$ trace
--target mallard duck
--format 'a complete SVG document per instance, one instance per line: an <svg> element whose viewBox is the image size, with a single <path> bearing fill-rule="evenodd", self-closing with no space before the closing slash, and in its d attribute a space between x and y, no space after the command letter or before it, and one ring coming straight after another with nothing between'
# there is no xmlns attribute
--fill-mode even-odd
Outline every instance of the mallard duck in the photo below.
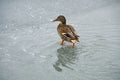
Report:
<svg viewBox="0 0 120 80"><path fill-rule="evenodd" d="M57 28L58 33L62 40L60 43L62 45L64 45L64 41L67 41L72 43L73 44L69 47L74 48L75 44L75 43L79 42L79 38L77 37L79 37L76 33L74 28L70 25L67 25L66 22L66 18L62 15L58 16L54 21L53 19L53 22L57 21L61 22L60 23Z"/></svg>

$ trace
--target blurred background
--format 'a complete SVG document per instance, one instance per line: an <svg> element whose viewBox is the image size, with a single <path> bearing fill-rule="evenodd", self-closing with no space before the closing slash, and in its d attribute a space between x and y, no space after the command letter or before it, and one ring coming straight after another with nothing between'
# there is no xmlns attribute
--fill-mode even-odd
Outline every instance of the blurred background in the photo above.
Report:
<svg viewBox="0 0 120 80"><path fill-rule="evenodd" d="M120 20L120 0L0 0L0 80L119 80L120 78L120 63L119 65L120 59ZM74 49L71 49L67 46L71 44L67 42L63 47L57 43L61 40L58 35L56 30L58 23L54 23L50 21L54 19L60 15L64 15L67 20L67 24L74 26L77 32L80 37L80 43L78 43Z"/></svg>

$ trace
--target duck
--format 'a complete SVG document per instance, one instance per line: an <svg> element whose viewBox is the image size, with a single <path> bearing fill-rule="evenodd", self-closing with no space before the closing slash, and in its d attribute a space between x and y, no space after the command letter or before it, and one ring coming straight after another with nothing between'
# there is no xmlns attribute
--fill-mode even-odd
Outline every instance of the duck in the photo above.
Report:
<svg viewBox="0 0 120 80"><path fill-rule="evenodd" d="M56 22L56 21L60 22L58 26L57 25L57 30L58 34L62 40L60 43L62 45L64 45L64 41L70 42L73 44L68 47L73 48L74 48L76 43L79 42L80 42L79 37L76 33L76 31L73 26L69 25L66 24L66 20L65 16L61 15L60 14L57 18L52 21L52 22Z"/></svg>

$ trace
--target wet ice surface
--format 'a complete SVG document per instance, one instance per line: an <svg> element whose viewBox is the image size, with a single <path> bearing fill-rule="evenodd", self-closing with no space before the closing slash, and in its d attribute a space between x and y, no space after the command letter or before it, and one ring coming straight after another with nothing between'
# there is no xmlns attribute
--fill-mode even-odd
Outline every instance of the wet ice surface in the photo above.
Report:
<svg viewBox="0 0 120 80"><path fill-rule="evenodd" d="M50 0L52 1L44 0L10 0L1 0L0 3L0 80L119 80L120 78L120 53L119 55L120 49L120 22L119 24L120 18L119 14L120 12L120 2L117 0L95 0L97 1L91 0L73 0L69 0L69 2L64 0L56 0L58 1ZM61 14L65 15L67 19L67 23L68 23L74 26L80 36L81 44L77 44L75 48L71 49L67 47L70 43L66 43L64 47L58 44L60 40L56 30L57 23L50 22L50 20L55 18Z"/></svg>

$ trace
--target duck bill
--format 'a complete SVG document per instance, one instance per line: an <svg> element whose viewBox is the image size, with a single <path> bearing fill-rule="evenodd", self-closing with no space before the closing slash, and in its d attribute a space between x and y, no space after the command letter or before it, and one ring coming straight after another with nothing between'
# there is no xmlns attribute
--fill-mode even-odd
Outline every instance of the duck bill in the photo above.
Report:
<svg viewBox="0 0 120 80"><path fill-rule="evenodd" d="M59 21L56 19L54 20L52 20L52 22Z"/></svg>

